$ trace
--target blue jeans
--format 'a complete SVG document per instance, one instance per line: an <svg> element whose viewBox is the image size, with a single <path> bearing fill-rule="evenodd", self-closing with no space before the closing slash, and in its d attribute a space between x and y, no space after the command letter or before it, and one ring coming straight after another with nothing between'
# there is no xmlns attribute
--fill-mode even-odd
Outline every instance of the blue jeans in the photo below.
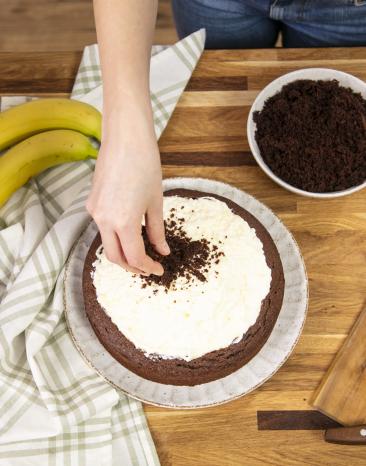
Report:
<svg viewBox="0 0 366 466"><path fill-rule="evenodd" d="M207 35L206 48L266 48L274 46L280 31L282 32L284 47L317 47L340 46L359 46L366 45L366 0L188 0L173 0L173 11L178 34L180 38L184 37L200 28L205 27Z"/></svg>

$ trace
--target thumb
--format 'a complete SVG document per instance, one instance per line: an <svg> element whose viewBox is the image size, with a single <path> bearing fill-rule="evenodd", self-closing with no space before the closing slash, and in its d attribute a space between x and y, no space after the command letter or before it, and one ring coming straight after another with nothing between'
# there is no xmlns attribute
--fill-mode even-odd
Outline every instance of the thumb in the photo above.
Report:
<svg viewBox="0 0 366 466"><path fill-rule="evenodd" d="M148 237L152 245L154 245L156 251L162 255L166 255L170 254L170 250L169 246L166 241L165 232L164 222L163 217L163 200L161 195L161 199L160 199L152 204L147 211L146 216L146 228Z"/></svg>

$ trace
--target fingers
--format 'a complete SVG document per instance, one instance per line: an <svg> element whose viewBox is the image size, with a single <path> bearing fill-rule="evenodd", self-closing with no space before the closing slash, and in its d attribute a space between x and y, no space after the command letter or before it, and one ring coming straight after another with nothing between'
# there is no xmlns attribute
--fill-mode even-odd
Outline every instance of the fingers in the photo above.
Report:
<svg viewBox="0 0 366 466"><path fill-rule="evenodd" d="M130 224L126 227L122 228L118 233L119 239L121 243L128 265L143 271L148 274L152 274L161 276L165 272L161 264L153 260L148 256L146 254L143 239L141 233L141 223Z"/></svg>
<svg viewBox="0 0 366 466"><path fill-rule="evenodd" d="M163 203L162 198L154 204L148 209L146 216L146 228L149 239L151 243L155 248L157 252L163 255L170 255L170 249L168 243L166 242L165 231L163 216Z"/></svg>
<svg viewBox="0 0 366 466"><path fill-rule="evenodd" d="M127 262L123 252L121 246L119 239L115 232L112 230L100 229L100 232L104 249L104 252L108 260L114 263L119 265L125 269L133 273L140 274L144 274L143 271L129 265Z"/></svg>

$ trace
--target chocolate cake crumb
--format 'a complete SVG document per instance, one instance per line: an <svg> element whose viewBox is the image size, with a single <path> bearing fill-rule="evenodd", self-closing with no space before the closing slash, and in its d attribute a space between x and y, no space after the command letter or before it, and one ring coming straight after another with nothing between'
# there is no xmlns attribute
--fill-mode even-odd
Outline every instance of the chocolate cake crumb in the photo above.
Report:
<svg viewBox="0 0 366 466"><path fill-rule="evenodd" d="M192 240L183 229L181 224L186 219L182 218L171 220L172 213L165 223L166 235L166 239L172 253L167 256L160 255L149 241L145 227L142 228L142 234L145 246L146 252L152 259L161 263L164 269L164 274L161 276L152 275L148 276L140 276L143 288L154 283L163 286L166 292L170 289L175 289L175 282L179 277L183 277L189 283L196 279L202 282L207 281L206 276L208 274L211 264L219 264L219 258L225 254L218 250L218 246L210 243L205 237L199 240ZM180 225L176 224L178 219Z"/></svg>
<svg viewBox="0 0 366 466"><path fill-rule="evenodd" d="M351 89L340 86L337 80L326 81L322 80L298 80L285 85L278 93L266 100L262 111L254 113L253 118L257 126L255 137L263 160L276 175L291 185L309 192L331 192L343 190L363 183L366 178L366 101L362 96Z"/></svg>

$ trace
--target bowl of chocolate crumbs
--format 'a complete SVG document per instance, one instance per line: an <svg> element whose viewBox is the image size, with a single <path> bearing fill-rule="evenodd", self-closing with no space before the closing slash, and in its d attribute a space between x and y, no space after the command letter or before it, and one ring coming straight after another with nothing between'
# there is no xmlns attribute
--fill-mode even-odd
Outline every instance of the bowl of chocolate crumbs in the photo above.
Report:
<svg viewBox="0 0 366 466"><path fill-rule="evenodd" d="M250 148L258 164L269 177L284 188L301 195L320 198L329 198L347 195L366 187L366 83L350 74L331 69L310 68L292 72L282 76L272 82L261 91L255 100L248 116L247 133Z"/></svg>

